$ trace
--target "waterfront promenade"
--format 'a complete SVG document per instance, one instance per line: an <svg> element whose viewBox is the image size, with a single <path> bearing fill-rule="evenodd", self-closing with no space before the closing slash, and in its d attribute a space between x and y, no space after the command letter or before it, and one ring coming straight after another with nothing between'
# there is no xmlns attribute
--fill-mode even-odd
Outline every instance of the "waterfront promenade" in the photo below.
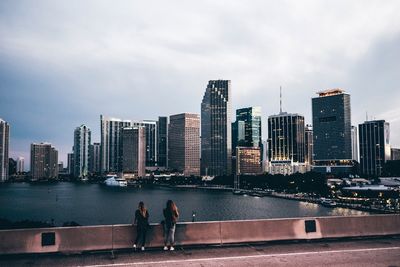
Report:
<svg viewBox="0 0 400 267"><path fill-rule="evenodd" d="M78 254L44 254L9 256L0 256L0 266L84 266L88 267L135 266L175 266L179 267L190 266L282 266L349 266L376 267L400 266L400 236L392 236L382 238L306 241L295 242L291 241L270 242L264 243L217 246L191 246L179 247L174 251L163 251L159 248L154 248L141 252L135 252L131 249L115 250L113 254L109 251L101 251Z"/></svg>

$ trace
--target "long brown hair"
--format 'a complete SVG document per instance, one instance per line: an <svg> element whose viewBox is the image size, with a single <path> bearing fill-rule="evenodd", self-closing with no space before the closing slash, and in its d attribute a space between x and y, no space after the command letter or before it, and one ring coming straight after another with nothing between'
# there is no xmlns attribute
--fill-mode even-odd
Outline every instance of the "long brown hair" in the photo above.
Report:
<svg viewBox="0 0 400 267"><path fill-rule="evenodd" d="M173 215L175 213L178 217L179 215L178 209L176 205L172 200L168 200L166 205L166 209L170 211Z"/></svg>
<svg viewBox="0 0 400 267"><path fill-rule="evenodd" d="M140 201L138 207L139 210L143 217L146 217L147 210L142 201Z"/></svg>

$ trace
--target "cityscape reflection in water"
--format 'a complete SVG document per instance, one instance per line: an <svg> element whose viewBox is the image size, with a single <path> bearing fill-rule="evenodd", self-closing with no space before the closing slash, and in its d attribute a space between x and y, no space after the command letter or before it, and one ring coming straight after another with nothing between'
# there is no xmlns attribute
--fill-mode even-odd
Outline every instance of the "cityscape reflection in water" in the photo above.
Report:
<svg viewBox="0 0 400 267"><path fill-rule="evenodd" d="M132 223L133 215L139 201L144 201L149 210L151 223L159 223L162 219L162 211L168 198L174 200L177 204L180 211L180 221L192 221L192 213L196 212L196 221L208 221L281 218L301 217L361 215L369 213L341 208L328 208L316 204L270 197L257 197L238 195L234 195L230 192L198 189L180 189L164 187L124 188L111 188L96 184L76 184L63 182L49 185L43 184L32 185L27 183L1 184L0 189L0 202L2 206L0 210L0 218L16 221L29 219L30 220L49 222L53 220L57 226L69 221L74 221L82 225L119 224Z"/></svg>

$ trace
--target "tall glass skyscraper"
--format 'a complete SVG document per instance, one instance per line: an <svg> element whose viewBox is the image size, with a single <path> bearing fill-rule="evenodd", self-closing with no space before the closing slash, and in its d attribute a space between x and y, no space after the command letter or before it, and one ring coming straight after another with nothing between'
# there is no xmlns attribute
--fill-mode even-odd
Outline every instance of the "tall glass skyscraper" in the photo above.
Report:
<svg viewBox="0 0 400 267"><path fill-rule="evenodd" d="M166 168L167 166L168 154L168 117L160 117L158 118L157 127L157 136L158 134L157 141L157 147L158 153L157 166Z"/></svg>
<svg viewBox="0 0 400 267"><path fill-rule="evenodd" d="M114 173L122 171L122 148L121 150L122 141L121 134L122 128L126 127L131 126L132 122L128 120L123 120L115 118L107 117L100 115L101 129L101 173Z"/></svg>
<svg viewBox="0 0 400 267"><path fill-rule="evenodd" d="M380 176L382 173L383 166L386 161L390 159L391 154L390 147L390 132L389 123L384 120L375 120L373 121L367 121L359 125L360 158L360 170L363 175L372 176Z"/></svg>
<svg viewBox="0 0 400 267"><path fill-rule="evenodd" d="M75 129L74 134L74 144L73 148L74 162L74 176L77 178L84 179L88 177L89 171L89 147L91 144L91 130L85 125L81 125Z"/></svg>
<svg viewBox="0 0 400 267"><path fill-rule="evenodd" d="M244 122L241 127L238 127L239 133L244 131L244 135L242 134L236 134L237 138L236 142L238 146L247 147L261 147L261 107L250 107L248 108L244 108L236 110L236 120L239 126L241 121Z"/></svg>
<svg viewBox="0 0 400 267"><path fill-rule="evenodd" d="M8 123L0 118L0 182L4 182L8 180L9 172L9 128L10 128Z"/></svg>
<svg viewBox="0 0 400 267"><path fill-rule="evenodd" d="M351 116L350 95L345 93L343 89L333 89L329 90L318 92L319 96L312 99L313 130L314 138L314 163L313 170L321 172L341 173L345 174L351 172L353 164L352 156L351 121Z"/></svg>
<svg viewBox="0 0 400 267"><path fill-rule="evenodd" d="M292 114L284 112L281 112L276 115L269 116L268 121L268 146L269 152L268 154L271 167L270 173L274 174L290 174L296 172L306 172L305 159L305 131L304 116L297 114Z"/></svg>
<svg viewBox="0 0 400 267"><path fill-rule="evenodd" d="M201 173L204 175L229 175L232 173L231 162L232 145L231 138L231 80L211 80L208 84L201 105Z"/></svg>
<svg viewBox="0 0 400 267"><path fill-rule="evenodd" d="M122 172L127 173L133 174L138 177L145 177L146 147L146 129L142 126L137 127L127 127L122 129L122 149L123 153L122 166Z"/></svg>

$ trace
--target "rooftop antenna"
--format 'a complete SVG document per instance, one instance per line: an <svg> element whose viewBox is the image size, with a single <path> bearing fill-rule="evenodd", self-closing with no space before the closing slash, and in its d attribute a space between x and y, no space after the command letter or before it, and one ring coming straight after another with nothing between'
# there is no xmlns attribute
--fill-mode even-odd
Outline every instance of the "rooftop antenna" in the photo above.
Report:
<svg viewBox="0 0 400 267"><path fill-rule="evenodd" d="M368 121L368 112L366 110L366 121Z"/></svg>
<svg viewBox="0 0 400 267"><path fill-rule="evenodd" d="M280 85L280 113L282 113L282 88Z"/></svg>

